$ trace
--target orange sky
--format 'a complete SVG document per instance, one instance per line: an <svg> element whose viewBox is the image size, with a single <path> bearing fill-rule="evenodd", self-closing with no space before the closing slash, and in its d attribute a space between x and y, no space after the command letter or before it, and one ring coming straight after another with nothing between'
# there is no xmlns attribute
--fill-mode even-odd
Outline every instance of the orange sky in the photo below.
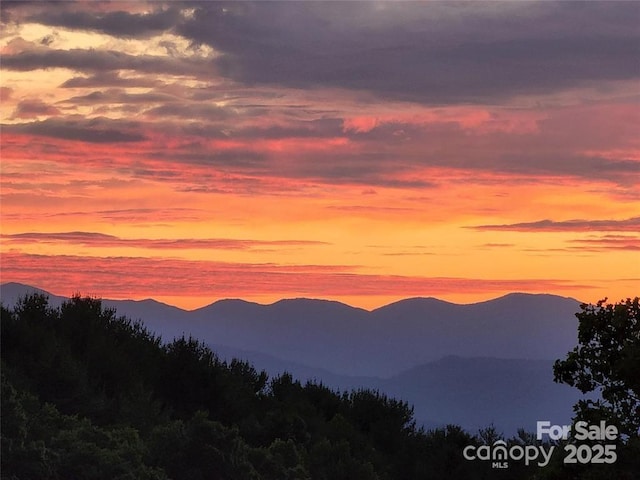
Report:
<svg viewBox="0 0 640 480"><path fill-rule="evenodd" d="M499 12L493 3L249 3L75 2L53 5L2 4L1 70L1 280L27 283L64 296L76 292L110 298L153 298L191 309L227 297L267 302L290 297L330 298L370 309L404 297L430 296L461 303L479 301L515 291L558 294L589 302L637 296L640 282L640 119L637 60L639 3L591 2L576 10L573 3L509 3Z"/></svg>

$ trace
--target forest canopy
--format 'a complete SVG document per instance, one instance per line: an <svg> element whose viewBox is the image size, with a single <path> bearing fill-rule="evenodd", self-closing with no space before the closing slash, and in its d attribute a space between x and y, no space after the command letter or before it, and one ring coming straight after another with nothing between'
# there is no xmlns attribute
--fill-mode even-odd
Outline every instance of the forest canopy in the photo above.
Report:
<svg viewBox="0 0 640 480"><path fill-rule="evenodd" d="M474 436L454 425L428 431L416 425L411 405L371 390L336 392L318 383L302 383L285 373L272 379L244 361L222 361L208 346L193 338L180 337L166 342L150 333L142 324L105 309L99 299L75 296L58 308L51 308L45 295L34 294L21 299L14 308L1 307L2 375L2 480L107 479L266 479L386 479L393 480L514 478L574 478L558 463L544 469L515 463L508 471L491 470L489 463L466 461L461 454L466 445L478 446L502 438L490 427ZM532 438L523 431L508 444L523 444Z"/></svg>

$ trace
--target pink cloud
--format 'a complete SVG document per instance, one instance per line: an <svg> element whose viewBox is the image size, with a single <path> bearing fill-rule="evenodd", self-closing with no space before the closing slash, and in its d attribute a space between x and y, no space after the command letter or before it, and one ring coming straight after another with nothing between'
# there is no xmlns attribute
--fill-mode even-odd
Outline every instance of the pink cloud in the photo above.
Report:
<svg viewBox="0 0 640 480"><path fill-rule="evenodd" d="M515 291L536 292L583 290L590 287L561 279L496 279L404 276L396 275L374 275L358 273L355 267L335 265L298 265L258 264L133 257L99 257L38 255L10 252L1 254L3 269L3 281L14 281L33 284L53 292L65 294L79 290L85 293L119 297L127 295L140 298L151 296L208 296L212 298L239 297L249 298L256 295L273 295L274 299L290 296L318 296L329 297L362 296L443 296L458 292L495 294Z"/></svg>
<svg viewBox="0 0 640 480"><path fill-rule="evenodd" d="M132 247L148 249L209 249L232 250L245 250L268 247L287 247L321 245L326 245L326 242L302 240L284 240L266 241L256 240L215 238L165 239L121 238L116 236L93 232L61 232L49 233L35 232L12 234L0 234L6 244L28 244L32 243L53 244L64 243L92 247Z"/></svg>
<svg viewBox="0 0 640 480"><path fill-rule="evenodd" d="M593 220L577 219L561 221L547 220L509 224L483 225L469 227L477 230L498 231L546 232L599 231L629 231L636 232L640 230L640 217L635 217L622 220Z"/></svg>
<svg viewBox="0 0 640 480"><path fill-rule="evenodd" d="M615 250L640 251L640 237L628 235L606 235L604 236L591 238L577 239L569 241L575 246L569 248L576 250L601 252L604 251Z"/></svg>

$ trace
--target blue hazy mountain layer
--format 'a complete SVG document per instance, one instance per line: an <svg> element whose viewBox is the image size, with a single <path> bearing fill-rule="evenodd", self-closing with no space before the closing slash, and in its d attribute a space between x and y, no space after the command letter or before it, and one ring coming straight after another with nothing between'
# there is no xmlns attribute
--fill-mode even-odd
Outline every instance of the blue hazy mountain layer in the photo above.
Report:
<svg viewBox="0 0 640 480"><path fill-rule="evenodd" d="M152 300L103 300L104 307L115 308L119 315L142 320L149 329L167 341L182 335L191 335L207 343L223 358L242 358L273 375L287 371L302 381L315 380L335 389L372 388L413 403L416 417L428 427L453 423L472 431L492 424L509 435L521 427L533 432L536 420L549 420L556 424L569 423L573 405L580 396L576 389L553 383L552 364L576 345L578 300L550 295L511 294L494 300L467 305L459 305L430 298L407 299L370 311L327 300L291 299L265 305L239 300L222 300L196 310L188 311ZM33 291L49 295L52 307L60 304L66 299L26 285L8 283L0 286L0 297L4 305L13 306L20 297Z"/></svg>

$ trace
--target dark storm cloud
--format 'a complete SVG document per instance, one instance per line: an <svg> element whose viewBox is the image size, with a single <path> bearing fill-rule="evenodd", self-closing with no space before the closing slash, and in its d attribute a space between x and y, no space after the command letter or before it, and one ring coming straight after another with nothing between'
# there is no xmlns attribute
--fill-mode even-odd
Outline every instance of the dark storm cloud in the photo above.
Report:
<svg viewBox="0 0 640 480"><path fill-rule="evenodd" d="M640 17L640 4L636 2L577 3L569 2L513 3L448 3L364 2L342 3L291 2L269 3L197 4L195 16L178 27L180 33L193 41L209 45L225 54L215 61L222 73L245 84L276 84L301 88L316 86L366 90L394 98L437 103L488 101L517 94L542 93L604 80L630 80L639 75L640 31L636 28ZM499 13L502 6L508 7L506 13Z"/></svg>
<svg viewBox="0 0 640 480"><path fill-rule="evenodd" d="M631 80L639 77L640 31L640 2L235 2L167 2L165 6L154 4L151 13L116 11L104 12L76 4L64 4L60 9L28 7L20 17L48 25L100 32L122 37L143 37L166 30L182 35L195 45L206 44L221 54L211 64L149 57L133 57L120 52L88 51L84 50L31 52L8 56L3 61L5 68L24 70L59 66L84 71L130 69L148 73L194 74L205 75L217 67L217 72L245 85L276 85L299 88L332 87L371 92L384 97L436 104L497 101L514 95L544 93L611 80ZM126 8L126 4L113 4L112 8Z"/></svg>
<svg viewBox="0 0 640 480"><path fill-rule="evenodd" d="M106 143L139 142L146 138L133 130L133 125L129 123L110 120L103 118L87 119L64 119L50 118L45 120L18 124L8 124L2 125L2 129L8 133L27 134L92 143Z"/></svg>
<svg viewBox="0 0 640 480"><path fill-rule="evenodd" d="M142 73L181 75L193 75L211 73L212 68L204 62L190 59L165 57L146 55L132 55L117 51L86 49L59 50L55 49L39 48L3 56L2 61L3 68L9 70L28 71L51 68L65 68L81 72L93 72L123 70L131 70Z"/></svg>
<svg viewBox="0 0 640 480"><path fill-rule="evenodd" d="M46 104L38 99L25 99L18 103L14 112L12 118L32 118L41 115L56 115L59 113L58 109L51 105Z"/></svg>
<svg viewBox="0 0 640 480"><path fill-rule="evenodd" d="M101 1L79 2L71 0L53 1L4 0L2 11L2 22L38 23L49 26L65 28L75 30L94 31L110 35L128 38L143 38L172 29L175 25L179 23L182 17L178 8L174 8L179 2L168 2L165 6L158 2L153 2L153 11L142 13L127 11L127 7L136 6L144 7L144 2L121 2Z"/></svg>
<svg viewBox="0 0 640 480"><path fill-rule="evenodd" d="M131 13L124 11L96 12L79 11L74 4L64 3L55 9L50 8L45 11L27 15L26 20L52 26L62 27L70 29L90 30L120 37L145 37L169 30L179 23L182 18L177 8L159 9L149 13Z"/></svg>
<svg viewBox="0 0 640 480"><path fill-rule="evenodd" d="M3 55L3 68L24 71L42 68L62 67L83 73L65 82L62 87L89 88L56 104L60 109L73 105L94 106L93 115L138 114L147 135L159 137L147 157L182 165L208 165L251 174L264 174L310 181L415 188L431 187L436 184L415 173L430 166L521 175L557 175L611 180L627 185L638 179L640 164L610 150L612 143L621 152L635 148L633 127L638 117L626 110L609 118L605 108L566 113L559 107L521 131L499 126L528 112L506 111L475 126L445 113L441 118L413 119L394 105L398 119L381 109L379 120L371 107L379 103L375 95L433 103L497 102L518 93L540 93L599 80L621 80L638 77L638 3L406 2L167 3L152 3L152 13L143 14L119 11L139 4L125 2L108 4L110 11L101 11L90 3L64 3L60 10L31 3L18 18L37 18L41 23L128 37L139 26L141 36L170 30L194 42L211 46L219 56L208 58L134 55L112 50L56 50L15 38L12 53ZM101 143L142 140L141 125L124 125L120 120L93 124L74 118L8 126L4 130ZM350 88L359 92L304 92L284 89L279 86ZM362 117L374 123L361 129L348 123L363 105ZM182 79L166 79L164 73L194 77L193 87ZM174 170L161 168L156 175L170 179ZM156 88L144 93L125 91L128 87ZM152 175L152 168L136 170L139 175ZM334 111L337 103L348 100L344 110ZM597 85L603 93L608 87L603 81ZM164 137L175 140L160 146ZM218 77L221 72L237 82Z"/></svg>

